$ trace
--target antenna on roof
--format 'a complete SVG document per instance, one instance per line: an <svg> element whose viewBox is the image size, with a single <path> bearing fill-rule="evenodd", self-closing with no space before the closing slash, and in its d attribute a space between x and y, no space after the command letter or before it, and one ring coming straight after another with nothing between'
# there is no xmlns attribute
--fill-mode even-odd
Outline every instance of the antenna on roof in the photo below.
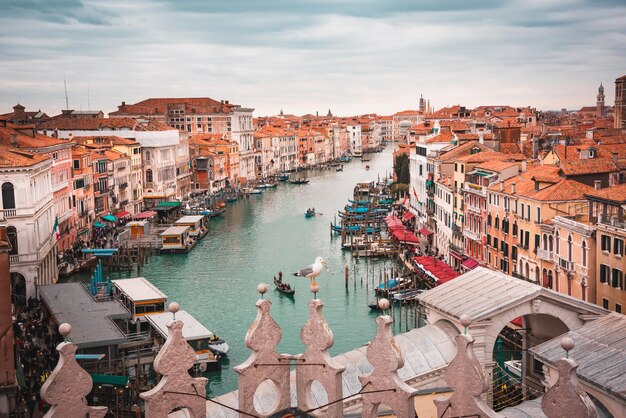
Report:
<svg viewBox="0 0 626 418"><path fill-rule="evenodd" d="M69 108L68 99L67 88L65 74L64 72L64 88L65 94L66 110L70 109Z"/></svg>

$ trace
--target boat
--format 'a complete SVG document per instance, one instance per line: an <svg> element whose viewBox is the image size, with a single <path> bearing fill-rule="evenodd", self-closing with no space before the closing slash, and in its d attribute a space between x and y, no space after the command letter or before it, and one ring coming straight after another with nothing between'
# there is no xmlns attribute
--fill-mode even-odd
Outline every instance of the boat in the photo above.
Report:
<svg viewBox="0 0 626 418"><path fill-rule="evenodd" d="M361 158L363 162L366 162L371 161L372 158L371 155L364 154Z"/></svg>
<svg viewBox="0 0 626 418"><path fill-rule="evenodd" d="M303 179L297 179L293 180L289 180L289 183L299 185L308 184L309 182L309 180Z"/></svg>
<svg viewBox="0 0 626 418"><path fill-rule="evenodd" d="M504 368L513 378L517 379L521 379L522 375L522 361L520 360L512 360L508 361L504 361Z"/></svg>
<svg viewBox="0 0 626 418"><path fill-rule="evenodd" d="M341 162L350 162L352 159L352 157L348 155L344 155L346 156L342 156L337 159Z"/></svg>
<svg viewBox="0 0 626 418"><path fill-rule="evenodd" d="M284 283L281 279L276 279L278 278L274 277L274 283L276 287L277 290L282 293L288 295L294 295L296 290L292 288L288 283Z"/></svg>
<svg viewBox="0 0 626 418"><path fill-rule="evenodd" d="M225 355L227 354L229 350L229 346L224 340L220 338L216 335L213 335L210 339L208 345L209 349L216 354Z"/></svg>
<svg viewBox="0 0 626 418"><path fill-rule="evenodd" d="M410 280L403 278L398 278L394 279L391 279L379 285L375 288L376 293L384 293L393 292L401 289L409 285L410 285Z"/></svg>
<svg viewBox="0 0 626 418"><path fill-rule="evenodd" d="M262 194L262 190L259 189L259 188L255 188L250 191L250 194Z"/></svg>
<svg viewBox="0 0 626 418"><path fill-rule="evenodd" d="M237 201L237 197L235 196L227 196L226 199L227 202L235 202Z"/></svg>
<svg viewBox="0 0 626 418"><path fill-rule="evenodd" d="M225 209L221 209L223 208L216 210L204 210L199 212L200 215L202 215L206 216L210 218L217 217L222 215L225 213Z"/></svg>
<svg viewBox="0 0 626 418"><path fill-rule="evenodd" d="M285 181L289 180L289 176L286 174L281 174L283 175L279 175L278 178L279 181Z"/></svg>
<svg viewBox="0 0 626 418"><path fill-rule="evenodd" d="M334 232L341 233L344 228L348 233L356 233L360 232L364 230L367 234L371 235L373 231L377 233L381 232L380 231L380 227L376 227L374 228L370 227L364 228L358 225L351 225L343 227L341 225L337 225L331 224L331 228Z"/></svg>
<svg viewBox="0 0 626 418"><path fill-rule="evenodd" d="M275 183L262 183L257 186L258 189L262 189L275 188L277 187L277 184Z"/></svg>
<svg viewBox="0 0 626 418"><path fill-rule="evenodd" d="M369 164L368 166L367 164L365 167L366 170L369 170L370 168Z"/></svg>
<svg viewBox="0 0 626 418"><path fill-rule="evenodd" d="M306 213L305 211L305 216L306 218L310 218L314 216L315 216L316 213L314 208L312 209L307 209Z"/></svg>
<svg viewBox="0 0 626 418"><path fill-rule="evenodd" d="M340 166L336 168L337 173L338 172L342 172L343 170L343 166Z"/></svg>
<svg viewBox="0 0 626 418"><path fill-rule="evenodd" d="M363 154L361 149L355 149L353 152L353 156L359 158L360 156L361 158Z"/></svg>

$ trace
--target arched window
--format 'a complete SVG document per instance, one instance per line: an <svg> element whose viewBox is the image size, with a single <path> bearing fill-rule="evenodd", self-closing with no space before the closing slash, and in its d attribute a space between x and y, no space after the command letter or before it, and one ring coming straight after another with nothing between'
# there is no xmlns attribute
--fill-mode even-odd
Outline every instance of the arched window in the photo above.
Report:
<svg viewBox="0 0 626 418"><path fill-rule="evenodd" d="M548 249L548 241L547 234L543 234L543 249L547 251Z"/></svg>
<svg viewBox="0 0 626 418"><path fill-rule="evenodd" d="M209 170L208 175L210 180L214 180L214 174L213 170Z"/></svg>
<svg viewBox="0 0 626 418"><path fill-rule="evenodd" d="M2 184L1 189L2 187L2 199L3 209L16 209L15 200L14 188L13 183L7 182Z"/></svg>
<svg viewBox="0 0 626 418"><path fill-rule="evenodd" d="M497 215L495 219L494 225L495 229L499 229L499 216Z"/></svg>
<svg viewBox="0 0 626 418"><path fill-rule="evenodd" d="M587 246L586 241L583 241L582 244L582 263L583 267L586 267L587 265Z"/></svg>
<svg viewBox="0 0 626 418"><path fill-rule="evenodd" d="M151 169L147 169L149 170L146 170L146 182L149 183L153 182L153 173Z"/></svg>
<svg viewBox="0 0 626 418"><path fill-rule="evenodd" d="M518 232L518 226L516 222L516 220L513 225L512 232L513 236L517 236Z"/></svg>
<svg viewBox="0 0 626 418"><path fill-rule="evenodd" d="M146 162L150 162L151 160L151 152L148 150L146 150L145 154L145 158Z"/></svg>
<svg viewBox="0 0 626 418"><path fill-rule="evenodd" d="M525 271L525 278L528 279L529 279L529 273L530 275L529 270L530 272L529 268L529 264L530 263L526 262Z"/></svg>
<svg viewBox="0 0 626 418"><path fill-rule="evenodd" d="M487 224L488 226L492 226L492 216L489 212L487 219Z"/></svg>
<svg viewBox="0 0 626 418"><path fill-rule="evenodd" d="M572 261L573 253L573 244L571 235L569 235L568 240L568 261Z"/></svg>
<svg viewBox="0 0 626 418"><path fill-rule="evenodd" d="M17 255L18 253L18 243L17 232L16 228L12 226L8 226L6 230L7 235L11 248L10 255Z"/></svg>
<svg viewBox="0 0 626 418"><path fill-rule="evenodd" d="M548 238L548 249L551 253L553 250L553 238L554 237L550 236Z"/></svg>
<svg viewBox="0 0 626 418"><path fill-rule="evenodd" d="M551 270L549 271L548 272L548 288L552 289L553 287L553 275Z"/></svg>

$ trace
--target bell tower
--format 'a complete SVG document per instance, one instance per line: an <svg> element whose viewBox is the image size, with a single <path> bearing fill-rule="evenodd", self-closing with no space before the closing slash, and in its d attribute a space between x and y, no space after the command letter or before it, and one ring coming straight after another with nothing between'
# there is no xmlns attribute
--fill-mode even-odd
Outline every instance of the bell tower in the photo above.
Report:
<svg viewBox="0 0 626 418"><path fill-rule="evenodd" d="M615 97L614 120L614 127L617 129L626 129L626 75L625 75L615 80Z"/></svg>
<svg viewBox="0 0 626 418"><path fill-rule="evenodd" d="M604 88L602 84L602 82L598 89L597 100L597 117L601 118L605 116L605 101Z"/></svg>

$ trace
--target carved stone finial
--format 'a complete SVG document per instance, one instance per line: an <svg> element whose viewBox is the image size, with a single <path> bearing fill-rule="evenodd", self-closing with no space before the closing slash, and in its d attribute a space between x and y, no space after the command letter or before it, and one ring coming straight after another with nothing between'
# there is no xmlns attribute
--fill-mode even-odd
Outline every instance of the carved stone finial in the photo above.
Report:
<svg viewBox="0 0 626 418"><path fill-rule="evenodd" d="M594 404L582 388L578 382L576 371L578 366L573 359L566 358L557 360L555 364L559 374L557 382L547 390L541 401L541 407L546 416L550 418L566 417L597 418L597 411ZM574 346L573 341L569 344L563 344L564 340L560 345Z"/></svg>
<svg viewBox="0 0 626 418"><path fill-rule="evenodd" d="M572 338L568 337L564 337L561 341L560 345L566 352L566 358L570 357L569 356L569 351L574 350L572 349L576 346Z"/></svg>
<svg viewBox="0 0 626 418"><path fill-rule="evenodd" d="M84 398L91 391L93 383L91 376L79 366L75 358L77 346L68 340L59 344L56 348L59 353L59 359L57 365L41 388L40 393L41 397L53 407L45 414L44 418L60 418L89 416L96 418L103 418L108 411L108 407L90 407ZM71 326L65 322L59 328L61 335L65 337L71 332Z"/></svg>
<svg viewBox="0 0 626 418"><path fill-rule="evenodd" d="M268 366L268 364L277 364L282 360L276 350L277 345L283 336L280 328L270 315L271 302L267 300L258 300L256 304L257 308L257 315L250 327L245 338L246 346L253 351L246 361L233 369L239 374L238 383L238 389L239 409L249 414L266 417L277 411L281 411L290 407L290 371L288 366ZM270 381L275 388L277 398L267 411L257 411L254 405L254 394L258 387L266 380Z"/></svg>
<svg viewBox="0 0 626 418"><path fill-rule="evenodd" d="M261 298L263 298L268 289L268 285L264 283L260 283L257 287L257 291L261 296Z"/></svg>
<svg viewBox="0 0 626 418"><path fill-rule="evenodd" d="M173 315L173 319L175 320L175 316L178 311L180 310L180 306L179 304L175 302L171 302L168 307L169 313L170 311Z"/></svg>
<svg viewBox="0 0 626 418"><path fill-rule="evenodd" d="M445 376L445 380L449 387L453 389L453 395L448 398L439 398L434 400L437 410L437 416L441 418L448 418L464 416L470 416L482 418L488 418L501 417L501 415L493 411L480 396L487 391L488 387L482 368L473 351L474 338L468 334L460 334L455 337L457 352L455 357L448 365Z"/></svg>
<svg viewBox="0 0 626 418"><path fill-rule="evenodd" d="M312 283L310 286L310 290L313 294L315 299L318 297L316 296L320 289L319 285L316 283Z"/></svg>
<svg viewBox="0 0 626 418"><path fill-rule="evenodd" d="M369 362L373 367L373 372L358 377L364 389L361 397L363 405L362 418L373 418L378 416L378 409L381 404L389 405L393 410L398 418L413 418L415 415L413 399L417 391L403 381L396 371L404 366L404 359L400 350L396 343L390 328L392 320L388 315L376 317L378 328L377 335L367 348L366 355Z"/></svg>
<svg viewBox="0 0 626 418"><path fill-rule="evenodd" d="M324 388L328 396L328 404L342 398L342 374L345 368L332 359L327 350L333 346L334 336L323 316L322 310L324 303L320 300L310 300L309 305L309 318L301 330L301 339L307 347L305 354L296 357L296 364L305 364L304 368L296 366L296 379L298 408L303 411L312 409L317 405L313 405L311 393L311 386L314 381L318 381ZM325 409L313 414L333 417L343 416L343 402L336 402Z"/></svg>
<svg viewBox="0 0 626 418"><path fill-rule="evenodd" d="M390 304L389 300L385 298L381 298L378 302L378 306L383 312L389 309Z"/></svg>
<svg viewBox="0 0 626 418"><path fill-rule="evenodd" d="M64 338L65 343L70 341L70 340L68 336L71 332L72 328L70 324L68 323L62 323L59 327L59 332Z"/></svg>
<svg viewBox="0 0 626 418"><path fill-rule="evenodd" d="M205 377L195 378L189 375L188 370L193 367L196 360L196 353L183 337L182 331L184 324L179 320L173 320L167 324L168 330L168 338L154 360L154 369L163 376L159 383L152 389L139 395L145 402L146 416L152 418L166 418L173 409L180 407L184 407L191 411L193 418L205 418L206 412L205 387L208 381Z"/></svg>
<svg viewBox="0 0 626 418"><path fill-rule="evenodd" d="M461 314L460 321L461 324L464 328L464 334L467 334L467 328L471 325L472 319L467 315L463 314L462 316Z"/></svg>

